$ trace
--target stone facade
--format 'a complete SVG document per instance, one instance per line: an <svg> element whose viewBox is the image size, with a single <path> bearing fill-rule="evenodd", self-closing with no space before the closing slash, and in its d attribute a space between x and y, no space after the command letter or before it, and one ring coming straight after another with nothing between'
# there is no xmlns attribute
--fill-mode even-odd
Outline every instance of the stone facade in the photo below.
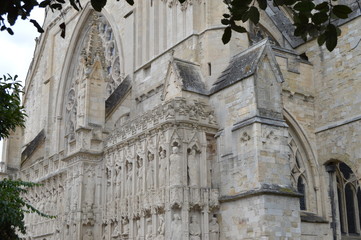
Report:
<svg viewBox="0 0 361 240"><path fill-rule="evenodd" d="M259 26L246 25L250 34L234 34L228 46L221 43L223 28L219 22L225 10L222 1L188 0L183 5L173 0L137 1L132 7L123 2L109 2L102 13L95 13L84 1L84 11L78 12L68 6L60 17L58 13L47 12L44 26L45 32L39 39L26 82L24 101L28 116L25 129L16 131L7 139L4 149L4 162L0 164L1 175L43 183L24 196L39 209L58 218L46 219L33 214L26 215L27 233L24 239L71 240L150 239L195 240L261 239L361 239L361 130L360 85L361 65L359 10L355 10L350 21L340 23L342 32L337 49L330 53L313 40L305 43L292 36L292 26L286 12L272 6L262 15ZM61 39L58 24L66 22L66 39Z"/></svg>

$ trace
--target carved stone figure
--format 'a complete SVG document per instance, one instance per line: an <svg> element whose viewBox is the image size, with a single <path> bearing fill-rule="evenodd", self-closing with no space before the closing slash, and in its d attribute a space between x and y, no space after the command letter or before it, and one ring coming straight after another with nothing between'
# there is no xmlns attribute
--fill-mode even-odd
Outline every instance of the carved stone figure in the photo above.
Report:
<svg viewBox="0 0 361 240"><path fill-rule="evenodd" d="M164 187L165 185L166 177L167 165L166 158L166 154L165 150L163 150L160 152L159 167L159 187Z"/></svg>
<svg viewBox="0 0 361 240"><path fill-rule="evenodd" d="M197 219L196 215L192 215L191 218L189 227L190 239L191 240L200 240L201 238L201 227L197 220Z"/></svg>
<svg viewBox="0 0 361 240"><path fill-rule="evenodd" d="M121 170L122 172L122 168L120 166L116 168L116 198L120 198L121 196L121 189L122 175Z"/></svg>
<svg viewBox="0 0 361 240"><path fill-rule="evenodd" d="M133 175L132 170L132 163L130 162L128 162L127 167L127 174L126 191L126 195L128 195L128 196L132 194L132 173Z"/></svg>
<svg viewBox="0 0 361 240"><path fill-rule="evenodd" d="M104 231L102 236L102 240L107 240L109 236L108 226L107 225L104 227Z"/></svg>
<svg viewBox="0 0 361 240"><path fill-rule="evenodd" d="M189 153L188 156L188 169L189 185L192 187L198 187L199 185L199 170L200 172L199 165L199 160L198 155L195 148L191 148Z"/></svg>
<svg viewBox="0 0 361 240"><path fill-rule="evenodd" d="M173 217L173 220L171 224L171 240L181 240L182 238L182 225L181 216L180 218L179 214L175 213Z"/></svg>
<svg viewBox="0 0 361 240"><path fill-rule="evenodd" d="M139 155L137 161L137 175L138 179L137 180L137 187L136 191L139 192L141 192L143 188L143 157L142 159Z"/></svg>
<svg viewBox="0 0 361 240"><path fill-rule="evenodd" d="M174 146L172 149L172 153L169 158L170 160L170 186L181 185L182 183L182 161L180 154L178 153L179 149L178 146Z"/></svg>
<svg viewBox="0 0 361 240"><path fill-rule="evenodd" d="M151 219L148 219L147 222L147 229L146 238L144 239L148 240L151 240L152 238L152 224Z"/></svg>
<svg viewBox="0 0 361 240"><path fill-rule="evenodd" d="M152 189L154 185L154 154L153 154L149 152L148 157L147 175L147 183L148 189Z"/></svg>
<svg viewBox="0 0 361 240"><path fill-rule="evenodd" d="M116 224L114 230L112 234L112 238L117 239L121 236L120 229L119 231L119 226L120 225Z"/></svg>
<svg viewBox="0 0 361 240"><path fill-rule="evenodd" d="M159 218L159 226L157 230L158 233L157 240L164 240L165 230L165 223L163 215L160 215Z"/></svg>
<svg viewBox="0 0 361 240"><path fill-rule="evenodd" d="M136 222L136 238L134 239L139 240L141 239L141 228L140 221L139 218Z"/></svg>
<svg viewBox="0 0 361 240"><path fill-rule="evenodd" d="M83 236L83 240L94 240L93 233L91 229L89 229L85 232L87 233Z"/></svg>
<svg viewBox="0 0 361 240"><path fill-rule="evenodd" d="M129 221L127 219L123 219L122 222L122 228L123 226L122 231L122 235L124 236L128 236L129 234Z"/></svg>
<svg viewBox="0 0 361 240"><path fill-rule="evenodd" d="M220 229L217 218L216 216L213 216L210 222L209 227L209 240L217 240L219 239L219 235Z"/></svg>

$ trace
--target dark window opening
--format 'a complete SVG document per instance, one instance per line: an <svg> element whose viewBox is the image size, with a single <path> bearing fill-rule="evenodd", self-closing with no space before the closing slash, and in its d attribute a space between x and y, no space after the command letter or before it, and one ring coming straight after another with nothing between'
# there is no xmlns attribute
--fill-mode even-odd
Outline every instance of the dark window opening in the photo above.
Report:
<svg viewBox="0 0 361 240"><path fill-rule="evenodd" d="M306 210L306 202L305 189L305 185L301 176L300 178L299 176L297 184L297 189L299 193L303 194L302 198L301 196L300 199L300 209L302 210Z"/></svg>
<svg viewBox="0 0 361 240"><path fill-rule="evenodd" d="M348 228L348 232L351 233L357 233L356 229L355 212L354 196L354 192L351 187L350 184L347 184L345 188L346 206L347 218Z"/></svg>

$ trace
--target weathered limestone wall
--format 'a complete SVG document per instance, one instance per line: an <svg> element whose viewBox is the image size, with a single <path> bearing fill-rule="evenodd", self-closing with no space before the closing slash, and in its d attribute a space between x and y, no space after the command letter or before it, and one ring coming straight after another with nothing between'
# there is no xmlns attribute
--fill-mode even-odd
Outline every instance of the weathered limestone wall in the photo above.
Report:
<svg viewBox="0 0 361 240"><path fill-rule="evenodd" d="M256 195L243 198L236 201L222 203L221 208L221 212L228 217L226 218L221 217L221 239L229 240L234 239L300 239L301 229L300 231L299 210L297 204L297 199L286 198L282 196L263 195L263 196Z"/></svg>

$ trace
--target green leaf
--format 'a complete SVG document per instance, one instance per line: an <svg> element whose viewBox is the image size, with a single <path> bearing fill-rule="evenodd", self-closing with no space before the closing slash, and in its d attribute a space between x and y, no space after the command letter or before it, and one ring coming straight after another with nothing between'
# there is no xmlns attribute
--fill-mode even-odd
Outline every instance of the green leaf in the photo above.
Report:
<svg viewBox="0 0 361 240"><path fill-rule="evenodd" d="M318 25L319 25L327 21L329 18L328 14L325 12L317 12L319 13L315 13L312 17L313 24L314 23Z"/></svg>
<svg viewBox="0 0 361 240"><path fill-rule="evenodd" d="M286 5L290 6L295 4L297 0L285 0L284 3Z"/></svg>
<svg viewBox="0 0 361 240"><path fill-rule="evenodd" d="M44 0L46 1L42 1L39 5L39 7L44 8L50 5L51 0Z"/></svg>
<svg viewBox="0 0 361 240"><path fill-rule="evenodd" d="M134 5L134 1L132 0L126 0L127 3L131 5Z"/></svg>
<svg viewBox="0 0 361 240"><path fill-rule="evenodd" d="M43 33L44 32L43 28L39 25L37 21L33 19L28 20L32 23L33 23L33 24L37 29L39 33Z"/></svg>
<svg viewBox="0 0 361 240"><path fill-rule="evenodd" d="M260 14L257 8L253 6L251 7L250 8L249 13L250 19L254 24L258 24L258 23L260 19Z"/></svg>
<svg viewBox="0 0 361 240"><path fill-rule="evenodd" d="M229 25L230 24L230 20L229 19L225 19L225 18L221 20L221 23L224 25Z"/></svg>
<svg viewBox="0 0 361 240"><path fill-rule="evenodd" d="M223 44L227 44L230 40L232 35L232 31L231 27L226 27L228 28L225 28L222 38L222 40Z"/></svg>
<svg viewBox="0 0 361 240"><path fill-rule="evenodd" d="M317 41L319 46L321 46L325 43L326 39L326 35L324 34L320 34L322 35L318 36Z"/></svg>
<svg viewBox="0 0 361 240"><path fill-rule="evenodd" d="M62 9L62 5L58 3L53 3L55 4L51 4L50 7L50 8L58 10L61 10Z"/></svg>
<svg viewBox="0 0 361 240"><path fill-rule="evenodd" d="M317 10L323 12L328 12L329 10L329 6L328 2L323 2L315 6L315 10Z"/></svg>
<svg viewBox="0 0 361 240"><path fill-rule="evenodd" d="M314 9L315 5L312 1L301 1L294 5L293 9L300 12L310 12Z"/></svg>
<svg viewBox="0 0 361 240"><path fill-rule="evenodd" d="M232 29L237 32L242 33L248 32L247 31L244 27L237 25L232 25Z"/></svg>
<svg viewBox="0 0 361 240"><path fill-rule="evenodd" d="M267 7L267 0L257 0L258 4L260 9L265 10Z"/></svg>
<svg viewBox="0 0 361 240"><path fill-rule="evenodd" d="M335 25L331 24L329 24L326 28L325 34L326 36L326 48L330 51L332 51L337 45L337 30Z"/></svg>
<svg viewBox="0 0 361 240"><path fill-rule="evenodd" d="M274 7L275 6L282 6L284 4L284 0L273 0Z"/></svg>
<svg viewBox="0 0 361 240"><path fill-rule="evenodd" d="M332 13L336 16L341 19L345 19L348 18L348 15L353 12L352 11L348 6L342 5L334 5L332 9Z"/></svg>
<svg viewBox="0 0 361 240"><path fill-rule="evenodd" d="M107 2L107 0L91 0L91 4L94 9L95 10L99 12L101 12L101 11L106 4Z"/></svg>

